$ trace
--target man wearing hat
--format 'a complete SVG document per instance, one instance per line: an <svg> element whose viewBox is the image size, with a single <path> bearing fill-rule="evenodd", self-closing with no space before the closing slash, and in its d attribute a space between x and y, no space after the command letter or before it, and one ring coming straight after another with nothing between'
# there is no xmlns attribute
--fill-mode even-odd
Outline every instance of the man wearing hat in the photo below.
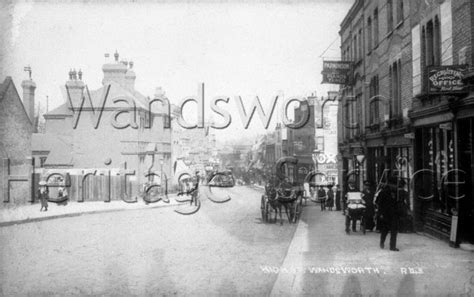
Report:
<svg viewBox="0 0 474 297"><path fill-rule="evenodd" d="M366 209L364 214L364 218L366 230L368 230L372 231L375 226L374 221L375 210L374 203L374 193L372 188L373 186L372 182L371 182L367 180L365 181L364 182L364 188L362 192L362 198L365 202Z"/></svg>
<svg viewBox="0 0 474 297"><path fill-rule="evenodd" d="M385 239L390 231L390 241L390 251L400 251L396 246L397 237L399 220L399 210L397 198L397 178L392 177L388 179L388 184L383 186L384 187L380 193L378 197L378 204L380 223L381 236L380 239L380 248L384 248Z"/></svg>
<svg viewBox="0 0 474 297"><path fill-rule="evenodd" d="M47 202L49 192L48 189L46 181L43 180L38 183L39 187L38 192L38 198L41 202L41 207L40 211L43 211L43 207L46 212L48 209L48 200Z"/></svg>

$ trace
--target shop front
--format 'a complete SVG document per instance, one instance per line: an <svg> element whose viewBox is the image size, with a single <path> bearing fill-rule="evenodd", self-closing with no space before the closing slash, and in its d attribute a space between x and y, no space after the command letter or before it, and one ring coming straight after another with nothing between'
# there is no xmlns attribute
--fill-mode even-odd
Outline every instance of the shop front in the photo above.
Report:
<svg viewBox="0 0 474 297"><path fill-rule="evenodd" d="M413 175L415 217L417 229L449 242L454 246L458 246L462 242L474 243L474 191L473 187L474 159L473 145L474 117L460 117L451 113L436 116L440 121L427 125L416 127L415 134L416 141L415 148L415 171Z"/></svg>
<svg viewBox="0 0 474 297"><path fill-rule="evenodd" d="M415 221L417 230L422 231L449 242L453 246L458 246L462 243L474 243L474 184L473 180L474 166L473 139L472 135L474 130L474 95L472 91L472 83L461 77L466 74L465 66L442 66L446 68L454 69L449 73L459 73L459 77L451 75L443 80L456 80L456 89L450 88L438 88L449 84L434 84L432 78L426 80L425 93L418 96L412 100L420 107L410 113L415 131L415 171L413 175ZM466 85L459 84L462 79ZM439 72L445 69L435 70Z"/></svg>

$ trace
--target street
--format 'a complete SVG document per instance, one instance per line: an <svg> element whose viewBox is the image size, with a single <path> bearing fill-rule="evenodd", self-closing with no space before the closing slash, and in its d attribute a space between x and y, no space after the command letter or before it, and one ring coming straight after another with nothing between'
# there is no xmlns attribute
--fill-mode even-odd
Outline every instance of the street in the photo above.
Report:
<svg viewBox="0 0 474 297"><path fill-rule="evenodd" d="M309 202L303 209L303 216L298 224L262 224L260 220L260 202L261 190L241 186L233 188L216 189L215 193L228 194L232 199L229 203L216 204L203 197L200 211L193 215L183 216L174 212L175 207L169 207L85 215L77 217L50 220L0 228L1 256L0 266L1 296L158 296L237 296L339 295L406 296L423 295L472 294L474 289L473 253L449 248L446 243L416 234L399 234L399 253L379 249L378 244L379 234L370 232L363 236L360 232L345 235L343 228L343 217L340 212L321 212L316 204Z"/></svg>
<svg viewBox="0 0 474 297"><path fill-rule="evenodd" d="M225 190L232 198L231 202L220 204L213 203L204 197L200 211L193 215L185 216L175 213L172 207L157 208L148 210L88 215L0 228L1 256L0 273L2 296L22 296L26 295L43 296L88 295L123 296L164 295L207 295L211 291L215 295L268 295L278 275L262 273L260 267L264 265L281 266L297 225L260 224L260 192L244 187Z"/></svg>

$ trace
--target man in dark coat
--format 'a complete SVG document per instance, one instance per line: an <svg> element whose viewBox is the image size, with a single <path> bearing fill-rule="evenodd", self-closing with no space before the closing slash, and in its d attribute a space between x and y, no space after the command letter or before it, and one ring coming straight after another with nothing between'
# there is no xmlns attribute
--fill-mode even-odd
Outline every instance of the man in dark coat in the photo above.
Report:
<svg viewBox="0 0 474 297"><path fill-rule="evenodd" d="M340 211L342 209L341 206L341 191L339 185L336 185L335 188L335 199L336 207L336 211Z"/></svg>
<svg viewBox="0 0 474 297"><path fill-rule="evenodd" d="M334 192L332 188L332 185L328 185L327 197L326 206L329 210L330 211L332 211L333 206L334 202Z"/></svg>
<svg viewBox="0 0 474 297"><path fill-rule="evenodd" d="M319 188L317 192L318 200L321 204L321 211L327 210L326 209L326 203L327 197L326 192L321 185Z"/></svg>
<svg viewBox="0 0 474 297"><path fill-rule="evenodd" d="M397 237L399 220L399 210L397 198L396 185L397 183L396 179L389 179L388 185L385 185L383 189L380 193L377 200L379 213L381 234L380 241L380 248L384 248L385 240L389 231L391 235L390 238L390 251L400 251L396 246Z"/></svg>
<svg viewBox="0 0 474 297"><path fill-rule="evenodd" d="M362 198L365 202L366 209L364 215L365 226L366 230L368 230L372 231L375 226L374 219L375 212L374 199L374 193L372 189L372 183L368 180L364 181L364 188L362 192Z"/></svg>

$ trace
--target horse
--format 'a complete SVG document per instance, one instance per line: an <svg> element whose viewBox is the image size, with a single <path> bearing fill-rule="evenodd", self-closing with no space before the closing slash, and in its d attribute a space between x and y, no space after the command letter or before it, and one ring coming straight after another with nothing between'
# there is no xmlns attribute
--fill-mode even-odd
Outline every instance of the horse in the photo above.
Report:
<svg viewBox="0 0 474 297"><path fill-rule="evenodd" d="M280 225L283 225L282 208L284 208L288 219L291 223L290 212L290 204L292 203L286 202L286 203L281 200L287 199L291 199L292 195L295 195L291 187L286 184L282 182L276 189L274 183L270 183L265 186L265 191L268 198L268 202L272 208L275 212L274 220L276 223L278 214L280 218Z"/></svg>

